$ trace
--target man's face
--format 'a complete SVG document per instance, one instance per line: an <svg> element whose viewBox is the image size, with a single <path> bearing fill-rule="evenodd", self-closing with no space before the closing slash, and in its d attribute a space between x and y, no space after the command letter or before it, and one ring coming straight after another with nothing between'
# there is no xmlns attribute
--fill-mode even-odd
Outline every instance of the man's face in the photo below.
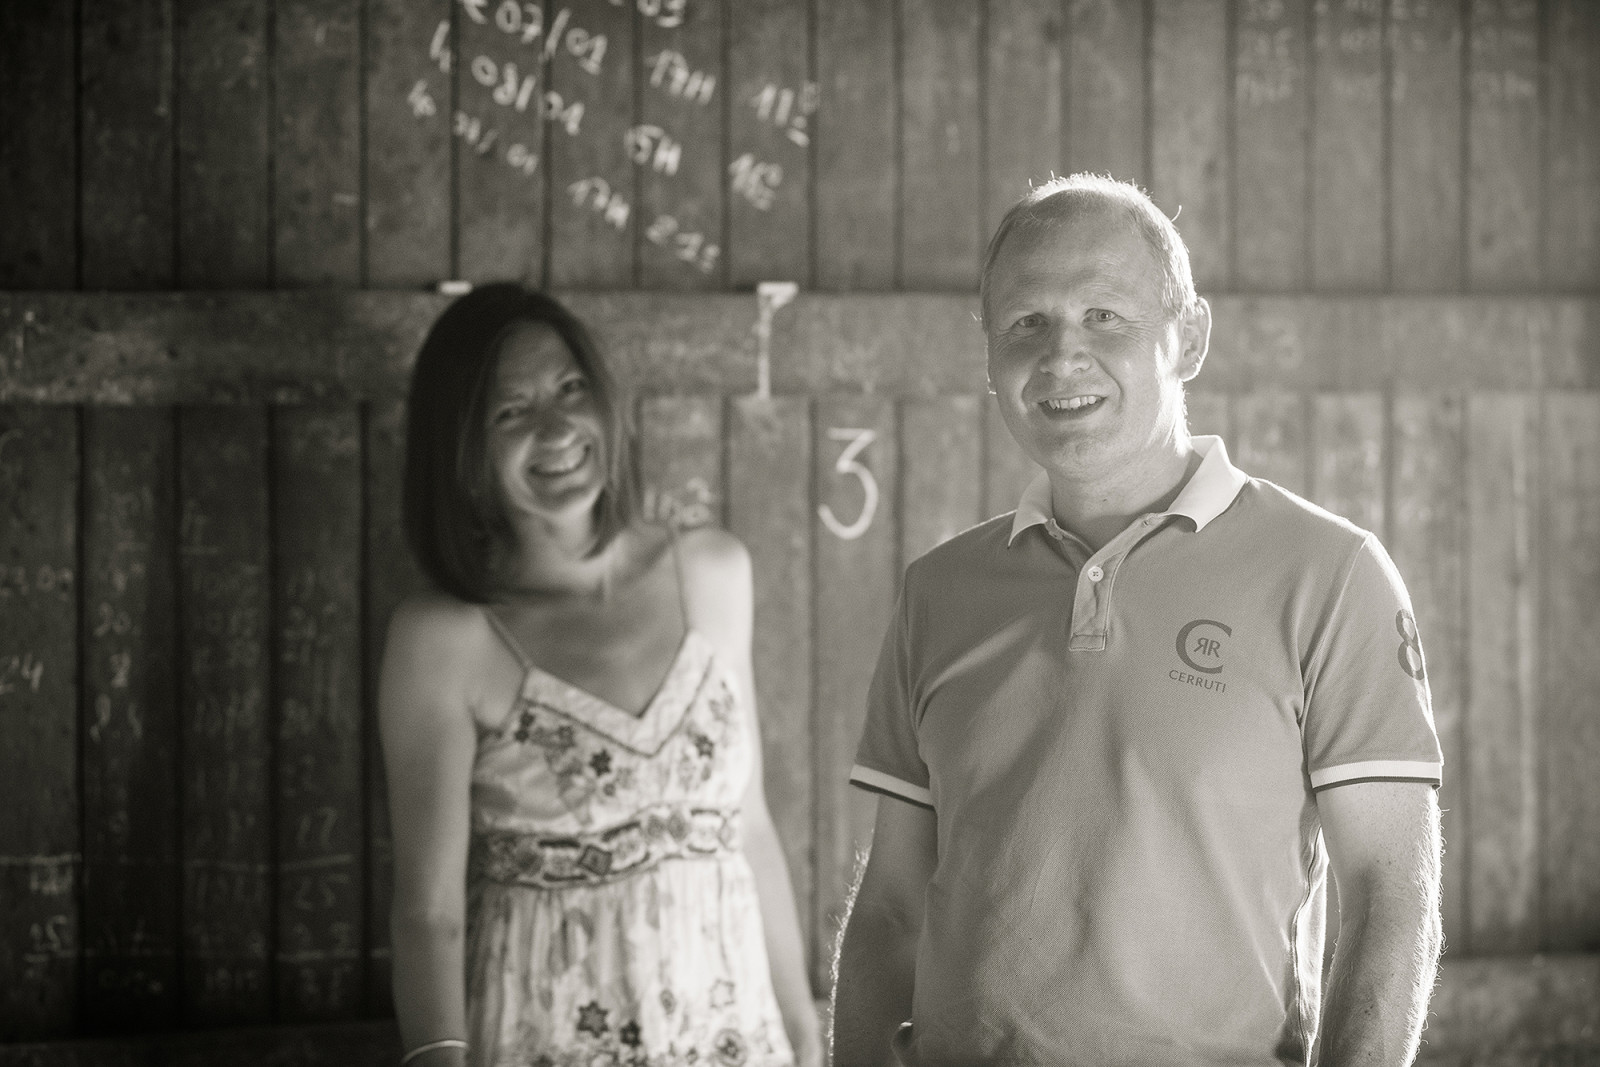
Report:
<svg viewBox="0 0 1600 1067"><path fill-rule="evenodd" d="M1086 481L1137 468L1141 462L1172 455L1183 431L1182 382L1194 377L1204 356L1210 318L1204 310L1187 320L1172 318L1161 305L1161 277L1151 250L1118 211L1089 209L1071 219L1014 231L1002 247L991 272L986 324L989 375L1009 432L1029 456L1053 474Z"/></svg>

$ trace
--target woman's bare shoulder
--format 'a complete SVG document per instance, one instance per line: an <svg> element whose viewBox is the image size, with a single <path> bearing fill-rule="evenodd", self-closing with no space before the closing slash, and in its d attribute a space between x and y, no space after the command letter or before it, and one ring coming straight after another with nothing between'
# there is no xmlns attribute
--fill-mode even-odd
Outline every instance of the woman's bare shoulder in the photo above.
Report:
<svg viewBox="0 0 1600 1067"><path fill-rule="evenodd" d="M749 550L735 535L719 527L705 526L680 533L680 543L686 565L711 578L737 579L748 575L751 565Z"/></svg>

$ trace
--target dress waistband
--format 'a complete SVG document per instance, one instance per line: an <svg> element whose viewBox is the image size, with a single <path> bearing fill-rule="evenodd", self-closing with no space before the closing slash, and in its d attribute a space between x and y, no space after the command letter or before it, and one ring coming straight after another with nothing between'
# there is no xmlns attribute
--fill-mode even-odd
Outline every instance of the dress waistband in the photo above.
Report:
<svg viewBox="0 0 1600 1067"><path fill-rule="evenodd" d="M603 884L644 871L668 859L716 858L737 851L737 809L686 807L659 804L641 812L634 819L600 831L569 836L549 837L512 831L481 831L474 834L469 868L475 876L502 883L544 888L560 888Z"/></svg>

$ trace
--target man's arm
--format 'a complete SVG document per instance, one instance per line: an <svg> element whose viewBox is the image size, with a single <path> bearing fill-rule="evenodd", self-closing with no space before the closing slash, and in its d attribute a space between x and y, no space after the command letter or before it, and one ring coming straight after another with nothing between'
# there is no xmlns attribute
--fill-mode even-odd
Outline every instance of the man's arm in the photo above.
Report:
<svg viewBox="0 0 1600 1067"><path fill-rule="evenodd" d="M1442 943L1439 898L1441 841L1436 791L1427 783L1371 781L1334 786L1317 794L1317 802L1339 898L1340 926L1323 1023L1321 1063L1326 1067L1409 1066L1417 1051Z"/></svg>
<svg viewBox="0 0 1600 1067"><path fill-rule="evenodd" d="M910 1019L916 947L923 923L925 892L936 863L936 818L932 810L886 795L879 797L872 847L847 917L837 958L832 1018L832 1064L836 1067L881 1067L894 1062L889 1043L900 1024Z"/></svg>

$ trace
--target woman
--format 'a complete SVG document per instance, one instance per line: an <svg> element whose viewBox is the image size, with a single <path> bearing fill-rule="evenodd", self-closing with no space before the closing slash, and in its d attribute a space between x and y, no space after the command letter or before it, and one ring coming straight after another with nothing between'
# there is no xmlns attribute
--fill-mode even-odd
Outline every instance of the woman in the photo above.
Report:
<svg viewBox="0 0 1600 1067"><path fill-rule="evenodd" d="M584 326L554 299L507 283L483 287L452 303L430 330L411 377L403 509L408 543L435 589L404 602L391 621L378 701L394 838L393 991L404 1045L413 1067L506 1064L820 1064L820 1043L789 878L762 791L750 653L752 587L748 554L733 536L709 528L682 534L640 522L626 406Z"/></svg>

